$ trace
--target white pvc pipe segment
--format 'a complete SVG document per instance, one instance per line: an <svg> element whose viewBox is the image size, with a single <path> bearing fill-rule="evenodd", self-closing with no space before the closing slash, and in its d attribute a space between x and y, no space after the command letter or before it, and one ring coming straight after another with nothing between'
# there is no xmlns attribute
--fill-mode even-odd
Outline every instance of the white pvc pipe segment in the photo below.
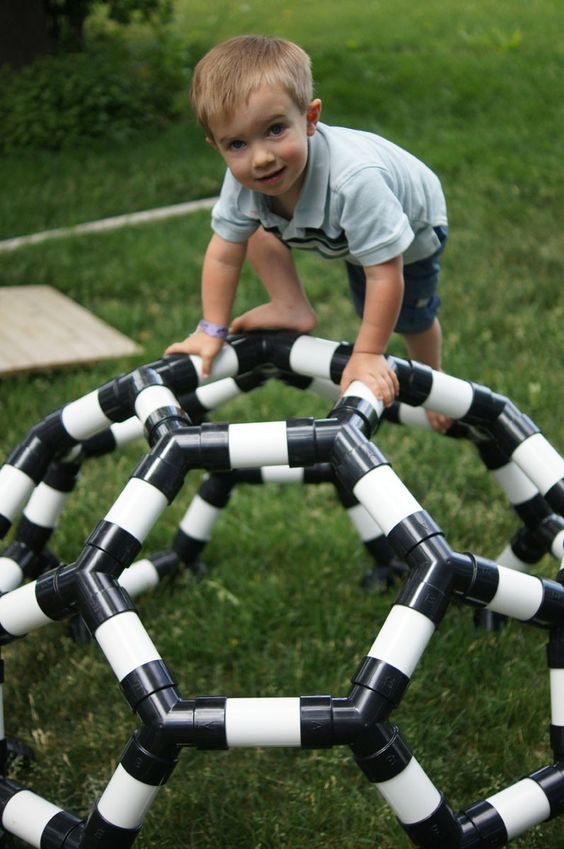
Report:
<svg viewBox="0 0 564 849"><path fill-rule="evenodd" d="M0 593L8 593L21 585L23 578L23 573L22 569L18 563L10 558L6 557L0 557Z"/></svg>
<svg viewBox="0 0 564 849"><path fill-rule="evenodd" d="M399 420L402 425L407 426L414 427L428 431L432 431L432 428L425 410L422 406L411 406L405 403L399 403Z"/></svg>
<svg viewBox="0 0 564 849"><path fill-rule="evenodd" d="M307 336L300 336L293 344L290 353L289 362L291 371L314 378L319 378L331 381L330 369L332 357L339 346L338 342Z"/></svg>
<svg viewBox="0 0 564 849"><path fill-rule="evenodd" d="M142 825L144 817L158 792L161 787L146 784L134 778L119 764L97 804L98 811L106 821L120 828L127 829L137 829Z"/></svg>
<svg viewBox="0 0 564 849"><path fill-rule="evenodd" d="M0 469L0 514L4 516L12 522L15 517L28 500L36 485L34 481L25 473L11 465L5 464Z"/></svg>
<svg viewBox="0 0 564 849"><path fill-rule="evenodd" d="M405 825L415 824L429 818L437 809L441 802L441 795L415 758L413 756L403 771L393 778L376 784L377 789L381 793L400 821Z"/></svg>
<svg viewBox="0 0 564 849"><path fill-rule="evenodd" d="M150 638L137 614L133 611L126 611L107 620L99 626L95 632L94 636L118 680L123 680L130 672L147 663L160 660L161 656Z"/></svg>
<svg viewBox="0 0 564 849"><path fill-rule="evenodd" d="M538 490L527 475L515 463L511 462L504 466L493 471L494 476L512 505L516 505L521 504L529 500L538 495Z"/></svg>
<svg viewBox="0 0 564 849"><path fill-rule="evenodd" d="M61 414L63 426L69 435L78 441L83 441L108 428L112 423L103 412L100 406L97 389L90 393L64 407Z"/></svg>
<svg viewBox="0 0 564 849"><path fill-rule="evenodd" d="M5 806L2 818L2 826L10 833L37 849L41 846L41 839L46 826L53 817L61 813L61 809L51 803L28 790L22 790L10 798Z"/></svg>
<svg viewBox="0 0 564 849"><path fill-rule="evenodd" d="M289 460L287 440L286 421L275 422L238 424L229 425L228 433L229 445L229 455L231 468L254 468L267 465L288 465Z"/></svg>
<svg viewBox="0 0 564 849"><path fill-rule="evenodd" d="M172 391L165 386L161 385L152 385L143 389L137 396L135 400L135 411L140 421L144 423L149 416L157 409L170 406L174 407L179 406L178 401Z"/></svg>
<svg viewBox="0 0 564 849"><path fill-rule="evenodd" d="M509 841L536 825L550 818L551 810L548 798L538 783L528 777L486 799L497 811L504 823Z"/></svg>
<svg viewBox="0 0 564 849"><path fill-rule="evenodd" d="M208 542L211 538L213 529L222 511L221 509L212 505L207 502L200 496L196 494L179 525L180 530L187 535L201 541Z"/></svg>
<svg viewBox="0 0 564 849"><path fill-rule="evenodd" d="M128 532L140 542L142 542L168 504L166 496L158 489L151 484L139 478L130 478L122 492L105 517L105 521L115 524Z"/></svg>
<svg viewBox="0 0 564 849"><path fill-rule="evenodd" d="M158 572L153 563L148 559L144 559L133 563L130 567L123 571L118 580L119 584L127 591L129 595L133 598L157 587L160 580Z"/></svg>
<svg viewBox="0 0 564 849"><path fill-rule="evenodd" d="M226 378L202 386L197 389L195 393L198 400L206 410L213 410L231 400L240 396L242 391L233 378Z"/></svg>
<svg viewBox="0 0 564 849"><path fill-rule="evenodd" d="M554 485L564 478L564 459L552 446L541 433L536 433L524 440L513 453L512 458L535 484L544 496Z"/></svg>
<svg viewBox="0 0 564 849"><path fill-rule="evenodd" d="M551 721L554 726L564 727L564 668L550 668L550 687L551 709Z"/></svg>
<svg viewBox="0 0 564 849"><path fill-rule="evenodd" d="M54 528L59 518L70 493L57 490L42 482L37 486L23 512L24 516L32 523L44 528Z"/></svg>
<svg viewBox="0 0 564 849"><path fill-rule="evenodd" d="M555 537L552 543L551 552L557 560L562 560L564 557L564 530L561 530Z"/></svg>
<svg viewBox="0 0 564 849"><path fill-rule="evenodd" d="M42 610L37 601L35 592L36 582L34 581L19 587L0 597L0 623L7 632L14 636L22 636L35 629L45 626L53 621Z"/></svg>
<svg viewBox="0 0 564 849"><path fill-rule="evenodd" d="M339 386L328 379L320 378L313 378L311 383L307 389L324 400L335 401L339 396Z"/></svg>
<svg viewBox="0 0 564 849"><path fill-rule="evenodd" d="M498 572L499 578L497 590L491 601L486 605L487 609L524 621L528 620L535 616L542 603L543 597L543 584L537 577L498 565Z"/></svg>
<svg viewBox="0 0 564 849"><path fill-rule="evenodd" d="M400 605L394 605L383 624L368 654L372 657L384 661L410 677L413 672L434 632L435 627L432 621L416 610Z"/></svg>
<svg viewBox="0 0 564 849"><path fill-rule="evenodd" d="M263 466L261 469L261 477L264 484L294 484L303 482L304 474L304 469L300 467L291 467L287 466Z"/></svg>
<svg viewBox="0 0 564 849"><path fill-rule="evenodd" d="M143 436L143 425L136 416L133 416L125 421L112 424L111 431L117 447L121 447L127 445Z"/></svg>
<svg viewBox="0 0 564 849"><path fill-rule="evenodd" d="M473 402L474 394L472 384L458 378L453 377L442 372L433 371L433 380L431 390L428 397L424 402L422 406L426 409L432 410L455 419L460 419L468 412Z"/></svg>
<svg viewBox="0 0 564 849"><path fill-rule="evenodd" d="M353 493L359 502L363 504L379 526L386 535L400 522L409 516L422 510L421 506L395 473L390 466L384 465L375 468L362 477L353 488Z"/></svg>
<svg viewBox="0 0 564 849"><path fill-rule="evenodd" d="M507 545L506 547L496 559L496 563L504 567L521 572L527 572L530 564L526 563L517 557L514 553L511 545Z"/></svg>
<svg viewBox="0 0 564 849"><path fill-rule="evenodd" d="M259 747L270 747L291 746L296 747L301 745L300 698L235 698L226 700L226 734L228 747L254 746Z"/></svg>
<svg viewBox="0 0 564 849"><path fill-rule="evenodd" d="M382 531L377 523L362 504L357 504L347 510L347 513L351 522L355 528L361 540L365 542L374 538L382 535Z"/></svg>

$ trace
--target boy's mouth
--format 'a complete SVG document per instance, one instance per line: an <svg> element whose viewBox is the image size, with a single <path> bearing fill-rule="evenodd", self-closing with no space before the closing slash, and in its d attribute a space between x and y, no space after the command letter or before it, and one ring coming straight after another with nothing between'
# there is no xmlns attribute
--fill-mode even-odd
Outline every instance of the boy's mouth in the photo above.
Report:
<svg viewBox="0 0 564 849"><path fill-rule="evenodd" d="M282 176L285 170L285 166L280 168L280 169L262 177L258 177L257 181L262 184L269 185L276 184Z"/></svg>

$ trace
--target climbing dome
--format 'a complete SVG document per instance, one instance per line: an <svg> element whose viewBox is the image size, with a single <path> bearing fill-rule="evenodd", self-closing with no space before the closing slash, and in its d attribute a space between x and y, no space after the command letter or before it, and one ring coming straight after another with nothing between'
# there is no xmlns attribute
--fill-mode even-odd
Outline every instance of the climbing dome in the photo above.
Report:
<svg viewBox="0 0 564 849"><path fill-rule="evenodd" d="M438 372L420 364L390 357L401 387L397 405L386 411L362 383L352 383L346 396L337 400L339 380L353 348L349 345L297 334L270 333L231 337L214 364L211 380L202 382L198 357L168 357L119 377L46 416L9 455L0 471L0 532L4 537L19 517L12 540L0 558L0 640L4 645L62 618L82 622L103 653L137 722L109 781L84 820L60 808L10 777L9 704L6 736L1 747L0 812L3 832L39 849L125 849L135 842L152 802L179 763L182 748L214 749L283 746L311 749L345 746L393 811L413 845L425 849L471 849L499 847L564 810L564 461L533 423L511 401L482 386ZM235 485L267 481L331 482L378 569L406 570L398 594L366 654L352 674L352 687L345 695L307 695L272 698L185 697L181 675L174 677L142 623L132 600L184 566L197 570L200 556ZM456 813L407 745L394 718L422 656L452 602L467 603L486 618L511 617L547 630L551 701L550 763ZM470 440L503 489L523 524L495 563L473 552L453 551L441 529L398 477L372 437L383 419L425 427L425 408L444 413L454 421L447 437ZM96 525L73 563L58 563L46 548L84 459L106 453L143 435L149 447L105 516ZM206 413L273 378L333 400L327 417L238 424L207 422ZM169 551L139 558L147 535L195 469L208 473L182 521ZM526 569L549 553L561 564L556 580L529 575Z"/></svg>

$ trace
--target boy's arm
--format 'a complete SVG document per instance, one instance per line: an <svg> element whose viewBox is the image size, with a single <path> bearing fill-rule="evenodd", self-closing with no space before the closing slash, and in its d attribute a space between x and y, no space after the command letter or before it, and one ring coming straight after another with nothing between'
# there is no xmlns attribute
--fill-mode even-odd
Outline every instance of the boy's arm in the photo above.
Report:
<svg viewBox="0 0 564 849"><path fill-rule="evenodd" d="M343 373L341 381L342 394L353 380L361 380L380 399L388 406L392 403L399 390L397 376L384 357L390 337L399 315L404 290L402 257L398 257L384 263L364 268L366 276L366 292L363 318L350 360Z"/></svg>
<svg viewBox="0 0 564 849"><path fill-rule="evenodd" d="M202 296L203 316L206 321L224 327L229 325L232 308L246 251L246 242L238 243L228 242L215 233L211 239L204 260L202 274ZM165 354L198 354L202 360L202 377L209 377L213 360L223 345L223 339L208 335L200 329L180 342L173 343L165 350Z"/></svg>

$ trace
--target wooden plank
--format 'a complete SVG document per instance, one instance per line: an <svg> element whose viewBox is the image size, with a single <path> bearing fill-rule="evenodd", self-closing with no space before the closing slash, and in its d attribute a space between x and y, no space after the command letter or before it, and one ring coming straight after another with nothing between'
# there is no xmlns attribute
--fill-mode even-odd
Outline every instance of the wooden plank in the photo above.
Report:
<svg viewBox="0 0 564 849"><path fill-rule="evenodd" d="M16 287L0 287L0 377L35 371L44 371L74 365L82 365L119 357L133 355L141 350L133 341L51 286L32 285Z"/></svg>

